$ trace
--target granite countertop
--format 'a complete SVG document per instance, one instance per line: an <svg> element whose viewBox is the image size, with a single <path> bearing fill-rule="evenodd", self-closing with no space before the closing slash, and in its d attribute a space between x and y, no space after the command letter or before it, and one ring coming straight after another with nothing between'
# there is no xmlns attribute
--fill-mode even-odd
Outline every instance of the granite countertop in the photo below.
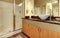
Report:
<svg viewBox="0 0 60 38"><path fill-rule="evenodd" d="M38 19L26 19L29 20L41 22L48 23L60 25L60 21L55 21L45 20L45 21ZM24 17L23 19L25 19Z"/></svg>

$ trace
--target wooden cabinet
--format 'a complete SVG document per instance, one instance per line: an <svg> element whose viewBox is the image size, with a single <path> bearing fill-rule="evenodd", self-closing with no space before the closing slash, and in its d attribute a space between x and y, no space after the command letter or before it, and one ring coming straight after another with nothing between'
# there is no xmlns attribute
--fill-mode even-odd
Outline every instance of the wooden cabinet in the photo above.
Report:
<svg viewBox="0 0 60 38"><path fill-rule="evenodd" d="M60 33L50 30L46 29L40 28L39 36L41 36L38 38L60 38Z"/></svg>
<svg viewBox="0 0 60 38"><path fill-rule="evenodd" d="M57 38L60 38L60 33L57 33Z"/></svg>
<svg viewBox="0 0 60 38"><path fill-rule="evenodd" d="M22 22L22 28L23 26L22 31L23 32L27 35L28 35L29 29L28 30L29 26L28 28L28 23L24 22Z"/></svg>
<svg viewBox="0 0 60 38"><path fill-rule="evenodd" d="M24 22L21 24L23 25L22 28L23 26L22 31L31 38L60 38L60 33L50 30L38 27L34 25Z"/></svg>
<svg viewBox="0 0 60 38"><path fill-rule="evenodd" d="M23 32L25 33L26 31L26 27L24 26L26 26L23 20L22 24L22 28L23 26L22 31Z"/></svg>
<svg viewBox="0 0 60 38"><path fill-rule="evenodd" d="M38 38L48 38L48 30L42 28L38 28L40 29L39 34L40 37Z"/></svg>
<svg viewBox="0 0 60 38"><path fill-rule="evenodd" d="M49 31L48 35L49 33L49 38L57 38L57 32L51 31L49 29L48 33Z"/></svg>
<svg viewBox="0 0 60 38"><path fill-rule="evenodd" d="M30 24L29 24L30 36L30 38L39 38L39 28Z"/></svg>
<svg viewBox="0 0 60 38"><path fill-rule="evenodd" d="M39 28L30 24L29 24L25 22L22 23L23 27L22 25L23 29L22 27L22 32L23 32L31 38L39 38Z"/></svg>

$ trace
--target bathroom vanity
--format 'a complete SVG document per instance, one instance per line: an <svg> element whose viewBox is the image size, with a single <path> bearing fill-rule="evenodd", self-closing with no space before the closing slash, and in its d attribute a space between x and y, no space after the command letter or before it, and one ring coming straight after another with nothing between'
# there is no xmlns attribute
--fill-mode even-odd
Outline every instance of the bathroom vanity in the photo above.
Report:
<svg viewBox="0 0 60 38"><path fill-rule="evenodd" d="M29 36L30 38L60 38L60 21L59 20L60 19L60 13L59 13L60 11L59 10L60 10L59 6L60 7L60 0L34 0L34 12L32 13L30 11L28 11L29 14L28 15L26 15L27 12L25 12L25 16L30 16L31 17L33 14L34 16L49 15L50 16L50 19L49 20L46 20L44 19L46 16L44 17L43 18L41 17L44 21L41 20L39 19L31 19L31 18L29 19L29 18L27 19L24 18L22 19L22 32L26 35ZM51 16L55 17L55 18L58 17L59 19L53 20L53 18L51 18ZM31 15L30 15L31 14ZM57 21L58 20L58 21Z"/></svg>
<svg viewBox="0 0 60 38"><path fill-rule="evenodd" d="M55 21L56 22L46 21L37 20L29 19L23 19L23 23L22 21L23 26L21 27L23 27L22 32L31 38L60 38L60 23L58 23Z"/></svg>

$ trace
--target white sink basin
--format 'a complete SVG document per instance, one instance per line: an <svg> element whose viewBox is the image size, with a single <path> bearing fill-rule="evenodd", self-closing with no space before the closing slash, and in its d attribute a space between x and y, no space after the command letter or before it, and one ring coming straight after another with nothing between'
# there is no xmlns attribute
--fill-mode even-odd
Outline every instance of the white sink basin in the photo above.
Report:
<svg viewBox="0 0 60 38"><path fill-rule="evenodd" d="M50 16L48 15L43 15L39 16L41 20L45 20Z"/></svg>

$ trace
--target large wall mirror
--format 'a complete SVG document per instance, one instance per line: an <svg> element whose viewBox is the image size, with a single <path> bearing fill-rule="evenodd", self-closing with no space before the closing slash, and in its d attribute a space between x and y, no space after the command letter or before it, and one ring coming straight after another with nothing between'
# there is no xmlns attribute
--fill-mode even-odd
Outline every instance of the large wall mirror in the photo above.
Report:
<svg viewBox="0 0 60 38"><path fill-rule="evenodd" d="M59 1L57 0L39 0L37 1L35 0L34 5L35 3L35 8L34 6L35 10L35 13L38 15L53 15L55 17L59 17Z"/></svg>
<svg viewBox="0 0 60 38"><path fill-rule="evenodd" d="M52 12L54 17L59 17L59 1L57 0L51 0L52 2Z"/></svg>

